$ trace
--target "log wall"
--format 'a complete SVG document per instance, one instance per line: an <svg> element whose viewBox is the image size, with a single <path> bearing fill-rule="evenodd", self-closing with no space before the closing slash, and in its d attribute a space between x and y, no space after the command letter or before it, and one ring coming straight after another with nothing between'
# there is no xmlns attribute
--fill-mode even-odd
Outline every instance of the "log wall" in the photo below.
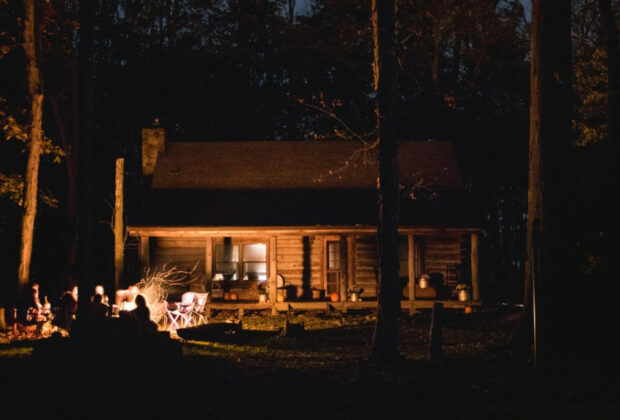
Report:
<svg viewBox="0 0 620 420"><path fill-rule="evenodd" d="M323 268L324 261L323 236L319 235L306 236L298 235L277 235L276 260L277 273L283 276L287 285L296 287L298 297L304 297L301 293L315 289L324 289ZM448 291L454 288L458 280L454 267L463 264L464 258L460 235L450 234L446 235L415 235L416 252L414 264L416 277L423 273L440 273L443 277L445 286ZM148 262L151 270L165 266L169 268L176 266L179 270L188 271L196 265L193 277L200 278L201 283L206 284L207 277L205 264L207 252L207 237L150 237L148 249ZM352 278L348 278L348 286L356 285L364 288L363 297L375 297L377 290L376 272L378 263L376 236L368 234L357 234L345 246L349 249L348 253L352 255L352 262L346 273ZM408 259L408 243L403 241L399 254L402 277L409 278L408 266L405 255ZM264 238L251 238L255 242L269 242ZM212 238L211 243L219 243L221 238ZM236 243L239 238L233 238Z"/></svg>
<svg viewBox="0 0 620 420"><path fill-rule="evenodd" d="M299 297L305 289L309 290L313 288L319 289L323 288L321 273L322 251L321 238L317 236L277 236L277 273L283 276L285 281L285 285L293 285L297 287L297 293ZM310 270L305 275L310 284L304 284L304 270ZM306 255L307 261L304 262L304 252L310 255Z"/></svg>
<svg viewBox="0 0 620 420"><path fill-rule="evenodd" d="M438 273L443 276L444 286L448 289L453 289L456 285L458 279L456 275L456 271L452 268L462 263L462 255L461 240L460 236L424 236L423 259L424 272L429 274Z"/></svg>
<svg viewBox="0 0 620 420"><path fill-rule="evenodd" d="M150 251L150 270L161 269L164 265L168 268L177 267L178 270L185 271L190 271L197 264L192 277L205 277L206 242L206 238L180 238L157 237L151 238Z"/></svg>
<svg viewBox="0 0 620 420"><path fill-rule="evenodd" d="M359 235L355 239L355 270L355 278L352 283L365 289L362 296L367 297L372 296L376 296L377 283L376 276L376 272L378 261L377 241L375 236Z"/></svg>

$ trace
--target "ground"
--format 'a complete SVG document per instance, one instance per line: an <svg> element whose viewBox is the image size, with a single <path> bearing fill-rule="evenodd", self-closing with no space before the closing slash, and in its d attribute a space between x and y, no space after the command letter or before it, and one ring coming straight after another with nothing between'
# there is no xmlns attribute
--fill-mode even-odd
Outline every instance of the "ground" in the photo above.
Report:
<svg viewBox="0 0 620 420"><path fill-rule="evenodd" d="M20 418L276 418L286 419L301 418L445 418L560 419L575 418L592 419L619 418L618 387L602 381L595 359L588 363L567 358L548 363L541 385L536 383L531 363L513 354L506 345L519 314L515 309L497 308L471 314L449 313L444 317L443 340L444 359L431 361L426 355L430 322L430 315L402 316L400 333L402 361L387 367L367 363L367 358L374 322L374 313L342 314L291 314L289 320L294 323L303 322L306 332L301 338L278 337L277 331L286 321L286 315L247 314L242 321L243 333L224 337L216 342L183 341L181 359L118 363L114 366L82 364L74 362L52 363L32 358L33 342L13 342L0 345L0 368L2 372L2 410L18 409ZM233 314L221 313L212 321L223 321Z"/></svg>

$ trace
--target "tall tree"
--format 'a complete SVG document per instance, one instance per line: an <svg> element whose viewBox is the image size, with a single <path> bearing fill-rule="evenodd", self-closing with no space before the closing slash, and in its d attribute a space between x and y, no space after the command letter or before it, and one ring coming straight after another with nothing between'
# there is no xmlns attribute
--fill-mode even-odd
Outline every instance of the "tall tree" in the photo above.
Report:
<svg viewBox="0 0 620 420"><path fill-rule="evenodd" d="M611 5L611 0L598 0L598 3L601 16L601 24L602 34L607 52L607 77L608 81L607 85L608 103L607 109L609 124L609 155L612 170L610 176L613 182L612 186L616 188L618 184L617 164L618 146L620 134L620 53L617 23Z"/></svg>
<svg viewBox="0 0 620 420"><path fill-rule="evenodd" d="M26 172L25 177L25 190L24 194L20 262L18 277L18 286L20 293L23 292L29 281L35 219L36 215L39 166L43 138L42 133L42 121L43 87L38 69L35 36L35 0L24 0L24 50L26 61L27 83L30 102L30 139Z"/></svg>
<svg viewBox="0 0 620 420"><path fill-rule="evenodd" d="M378 228L379 272L377 319L372 342L371 357L374 361L385 362L395 361L398 357L398 315L400 308L398 277L398 233L399 211L398 165L397 144L394 123L394 95L396 81L395 0L373 0L371 5L374 48L374 88L376 96L376 111L379 154Z"/></svg>
<svg viewBox="0 0 620 420"><path fill-rule="evenodd" d="M79 313L85 313L88 308L89 293L93 289L94 237L94 191L93 144L94 127L93 122L93 100L94 36L93 32L96 6L97 0L81 0L79 13L80 19L80 35L78 48L80 116L80 147L78 157L78 172L79 176L78 201L79 205L78 220L78 283L82 291L79 300Z"/></svg>
<svg viewBox="0 0 620 420"><path fill-rule="evenodd" d="M534 344L537 349L537 362L545 352L545 343L550 343L549 337L542 336L545 342L539 340L541 328L551 325L555 321L553 307L568 296L561 296L561 291L573 287L574 270L570 267L573 257L570 223L571 209L571 196L574 187L573 138L571 125L572 108L570 22L571 6L568 0L534 0L532 4L530 92L531 90L530 116L528 207L524 298L526 330L531 331L528 327L531 320L535 322ZM544 328L545 333L551 332L549 328Z"/></svg>

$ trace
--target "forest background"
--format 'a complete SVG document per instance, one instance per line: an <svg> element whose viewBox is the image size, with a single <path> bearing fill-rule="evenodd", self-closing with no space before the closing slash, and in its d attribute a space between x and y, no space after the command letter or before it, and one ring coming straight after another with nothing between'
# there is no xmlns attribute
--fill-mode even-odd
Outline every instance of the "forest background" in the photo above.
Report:
<svg viewBox="0 0 620 420"><path fill-rule="evenodd" d="M95 282L111 289L114 283L112 217L115 158L126 158L126 213L136 212L142 188L140 130L159 118L170 141L313 140L372 138L375 125L372 61L372 33L369 4L353 0L311 0L301 9L294 0L112 0L96 3L92 78L94 105L94 175L92 187L96 224ZM398 11L398 85L396 99L396 130L399 140L448 140L453 142L468 190L476 197L486 237L481 252L483 293L488 302L522 302L526 230L529 102L529 25L527 4L514 0L400 0ZM52 300L71 285L75 262L77 155L79 144L78 1L37 2L37 48L45 94L42 126L48 140L41 166L31 277ZM575 153L577 157L576 222L571 226L578 240L578 278L603 286L611 263L608 242L612 233L608 212L612 179L610 166L606 50L597 0L574 0L572 26ZM24 53L21 47L23 12L20 0L0 0L0 307L14 301L17 288L23 184L26 159L28 109ZM620 2L611 2L618 23Z"/></svg>

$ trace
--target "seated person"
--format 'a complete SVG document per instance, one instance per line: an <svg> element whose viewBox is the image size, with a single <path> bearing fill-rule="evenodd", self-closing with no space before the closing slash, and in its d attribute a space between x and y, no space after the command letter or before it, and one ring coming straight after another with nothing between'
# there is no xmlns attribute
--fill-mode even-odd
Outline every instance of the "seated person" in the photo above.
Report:
<svg viewBox="0 0 620 420"><path fill-rule="evenodd" d="M31 289L31 293L26 300L24 307L25 321L34 323L37 322L44 322L48 320L51 316L51 312L49 303L43 304L40 302L39 293L39 284L33 284Z"/></svg>
<svg viewBox="0 0 620 420"><path fill-rule="evenodd" d="M60 303L60 307L55 319L54 323L60 327L64 329L69 330L72 323L75 319L78 307L77 294L77 286L70 291L66 291L62 294Z"/></svg>
<svg viewBox="0 0 620 420"><path fill-rule="evenodd" d="M115 304L122 310L128 311L133 310L136 306L135 299L139 292L139 288L135 285L131 285L128 289L121 289L116 292L116 299Z"/></svg>
<svg viewBox="0 0 620 420"><path fill-rule="evenodd" d="M150 320L150 311L147 304L146 300L144 296L140 294L138 294L135 299L135 303L136 307L131 312L132 316L134 316L137 320L141 322L145 322Z"/></svg>
<svg viewBox="0 0 620 420"><path fill-rule="evenodd" d="M150 318L150 311L146 299L143 295L138 294L135 299L136 308L129 312L133 319L137 322L139 327L145 331L151 333L157 333L157 326Z"/></svg>
<svg viewBox="0 0 620 420"><path fill-rule="evenodd" d="M109 312L109 306L102 302L103 298L102 294L95 294L92 299L92 302L90 308L91 314L95 321L101 321L107 317Z"/></svg>
<svg viewBox="0 0 620 420"><path fill-rule="evenodd" d="M91 298L91 302L93 302L94 298L94 296L98 294L102 296L101 304L102 303L106 305L109 305L109 301L108 297L105 293L104 288L102 285L96 285L94 289L94 294Z"/></svg>

